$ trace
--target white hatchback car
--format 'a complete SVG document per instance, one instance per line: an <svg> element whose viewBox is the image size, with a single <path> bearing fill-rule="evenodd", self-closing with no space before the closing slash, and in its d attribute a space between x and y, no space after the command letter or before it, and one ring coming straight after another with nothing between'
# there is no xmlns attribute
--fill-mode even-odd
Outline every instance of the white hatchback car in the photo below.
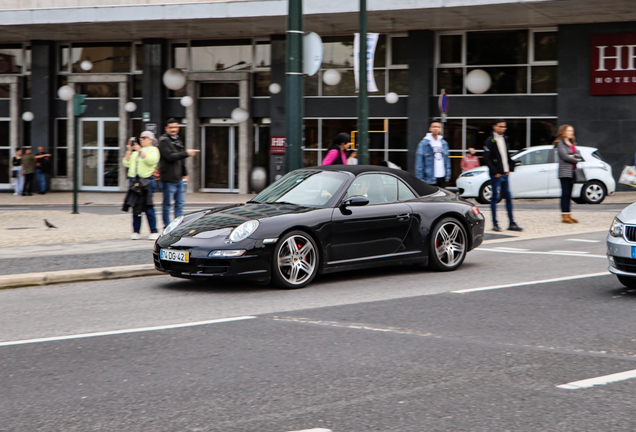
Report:
<svg viewBox="0 0 636 432"><path fill-rule="evenodd" d="M512 196L516 198L549 198L561 196L561 185L558 176L558 156L555 149L552 145L529 147L516 153L511 158L519 163L510 175L510 184ZM572 193L572 200L579 203L599 204L609 195L615 193L616 183L612 174L611 166L603 161L596 148L580 146L578 148L584 160L576 166L584 169L588 181L584 184L575 184ZM465 172L457 179L456 184L462 197L467 198L476 198L479 203L489 204L493 193L487 166L481 166Z"/></svg>
<svg viewBox="0 0 636 432"><path fill-rule="evenodd" d="M631 288L636 288L636 204L632 204L620 212L614 219L610 228L606 241L609 264L608 270L617 276L618 280L624 285Z"/></svg>

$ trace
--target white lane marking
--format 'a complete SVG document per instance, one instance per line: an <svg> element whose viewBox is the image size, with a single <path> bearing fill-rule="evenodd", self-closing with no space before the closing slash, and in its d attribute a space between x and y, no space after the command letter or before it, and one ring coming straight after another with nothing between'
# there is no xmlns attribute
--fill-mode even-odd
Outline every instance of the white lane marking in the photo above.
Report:
<svg viewBox="0 0 636 432"><path fill-rule="evenodd" d="M240 316L242 317L237 317L195 322L170 325L151 327L128 329L104 332L100 332L80 334L71 335L56 337L22 340L5 342L0 342L0 347L7 346L46 342L67 340L94 337L103 336L107 336L123 334L152 331L172 329L189 327L228 322L244 320L255 319L255 316Z"/></svg>
<svg viewBox="0 0 636 432"><path fill-rule="evenodd" d="M580 242L591 243L599 243L600 241L601 240L596 240L578 239L567 239L566 241Z"/></svg>
<svg viewBox="0 0 636 432"><path fill-rule="evenodd" d="M551 253L570 254L589 254L589 252L585 251L572 251L556 250L552 250Z"/></svg>
<svg viewBox="0 0 636 432"><path fill-rule="evenodd" d="M529 249L512 248L506 247L495 247L497 248L493 248L493 249L505 251L529 251Z"/></svg>
<svg viewBox="0 0 636 432"><path fill-rule="evenodd" d="M329 429L319 428L313 428L315 429L310 429L294 431L289 431L292 432L333 432Z"/></svg>
<svg viewBox="0 0 636 432"><path fill-rule="evenodd" d="M485 287L469 289L453 291L451 293L461 294L466 293L482 291L516 287L523 286L548 283L581 279L602 276L612 274L606 271L606 272L588 274L565 277L526 282L504 285L500 285Z"/></svg>
<svg viewBox="0 0 636 432"><path fill-rule="evenodd" d="M519 251L505 250L495 249L481 248L482 247L475 249L475 251L498 252L498 253L525 254L545 255L568 256L582 256L596 258L600 258L607 259L607 255L597 255L587 254L585 255L578 253L545 252L531 251Z"/></svg>
<svg viewBox="0 0 636 432"><path fill-rule="evenodd" d="M626 380L636 378L636 370L631 370L625 372L617 373L599 377L583 380L573 382L557 386L557 388L572 390L576 390L585 388L589 388L598 385L603 385L607 384Z"/></svg>

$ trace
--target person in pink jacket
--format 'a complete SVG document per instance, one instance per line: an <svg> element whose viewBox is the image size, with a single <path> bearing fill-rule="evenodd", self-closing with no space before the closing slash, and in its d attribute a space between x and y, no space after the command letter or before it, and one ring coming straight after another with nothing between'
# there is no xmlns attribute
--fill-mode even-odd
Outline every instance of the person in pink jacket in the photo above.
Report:
<svg viewBox="0 0 636 432"><path fill-rule="evenodd" d="M478 158L475 153L476 153L474 148L469 148L467 154L462 158L461 163L461 167L462 173L469 170L480 166L480 162Z"/></svg>
<svg viewBox="0 0 636 432"><path fill-rule="evenodd" d="M345 150L349 148L351 144L351 139L349 134L341 133L337 135L322 162L321 165L333 165L340 164L347 165L347 160Z"/></svg>

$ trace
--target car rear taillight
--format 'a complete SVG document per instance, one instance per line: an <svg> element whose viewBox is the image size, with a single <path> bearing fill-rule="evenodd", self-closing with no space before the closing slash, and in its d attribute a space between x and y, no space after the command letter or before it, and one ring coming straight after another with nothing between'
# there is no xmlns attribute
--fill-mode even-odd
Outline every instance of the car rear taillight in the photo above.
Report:
<svg viewBox="0 0 636 432"><path fill-rule="evenodd" d="M481 213L479 209L475 206L473 205L471 209L474 214L479 215Z"/></svg>

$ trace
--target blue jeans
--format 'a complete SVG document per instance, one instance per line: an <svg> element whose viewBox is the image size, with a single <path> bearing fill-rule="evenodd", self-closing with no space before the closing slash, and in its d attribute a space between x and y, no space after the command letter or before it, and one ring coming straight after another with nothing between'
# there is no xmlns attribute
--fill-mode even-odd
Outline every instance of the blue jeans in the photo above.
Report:
<svg viewBox="0 0 636 432"><path fill-rule="evenodd" d="M498 225L496 214L496 209L500 194L501 193L506 202L506 207L510 224L514 224L513 214L512 197L509 185L509 175L501 175L499 178L491 177L492 194L491 203L491 210L494 225Z"/></svg>
<svg viewBox="0 0 636 432"><path fill-rule="evenodd" d="M145 211L151 233L157 233L158 231L156 225L156 216L154 208L150 208ZM141 215L133 214L133 232L140 233L142 219ZM155 190L155 182L154 178L150 178L150 198L152 201L152 195ZM132 178L129 178L129 185L131 185L133 180Z"/></svg>
<svg viewBox="0 0 636 432"><path fill-rule="evenodd" d="M39 188L39 192L41 193L45 193L46 192L46 188L47 182L46 173L41 169L37 169L36 172L37 180Z"/></svg>
<svg viewBox="0 0 636 432"><path fill-rule="evenodd" d="M183 213L183 208L185 199L184 194L184 187L183 182L170 182L162 181L163 195L162 213L164 225L164 228L168 226L172 220L170 217L170 209L174 199L174 218L180 217Z"/></svg>

